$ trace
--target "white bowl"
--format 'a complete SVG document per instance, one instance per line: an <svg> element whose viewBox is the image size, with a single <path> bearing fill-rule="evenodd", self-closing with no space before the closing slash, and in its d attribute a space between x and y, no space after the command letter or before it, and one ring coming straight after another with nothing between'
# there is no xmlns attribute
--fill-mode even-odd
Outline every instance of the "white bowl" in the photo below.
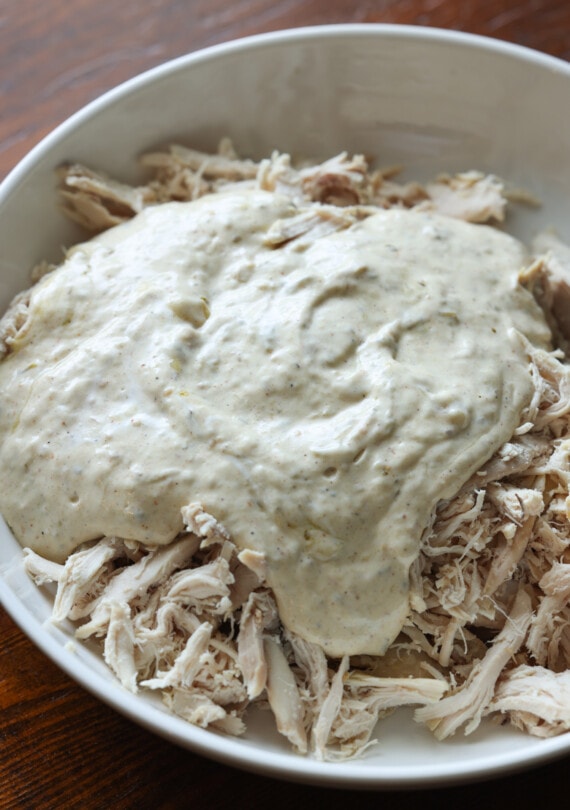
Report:
<svg viewBox="0 0 570 810"><path fill-rule="evenodd" d="M179 58L129 81L78 112L32 150L0 187L0 310L28 281L30 268L41 259L59 260L62 245L68 245L81 236L58 211L54 170L62 161L77 160L131 182L138 176L137 156L145 150L177 140L205 149L214 148L222 135L230 135L241 154L260 158L275 148L303 156L327 157L344 150L374 154L381 164L404 163L407 177L422 178L439 172L476 168L497 173L543 200L541 211L521 211L509 221L509 229L526 240L543 225L555 225L563 237L570 238L566 203L570 197L570 65L519 47L474 36L425 28L375 25L342 25L292 30L240 40ZM121 688L94 651L73 641L72 627L58 628L50 624L51 598L32 584L20 568L21 549L4 525L0 525L0 599L15 621L42 650L84 687L135 721L178 744L233 765L287 779L332 786L367 788L434 786L504 774L570 752L570 734L544 741L485 724L473 735L438 744L425 729L414 724L408 712L398 712L378 727L379 743L359 760L330 764L291 754L266 715L254 716L245 740L230 739L193 727L166 712L150 698L135 697Z"/></svg>

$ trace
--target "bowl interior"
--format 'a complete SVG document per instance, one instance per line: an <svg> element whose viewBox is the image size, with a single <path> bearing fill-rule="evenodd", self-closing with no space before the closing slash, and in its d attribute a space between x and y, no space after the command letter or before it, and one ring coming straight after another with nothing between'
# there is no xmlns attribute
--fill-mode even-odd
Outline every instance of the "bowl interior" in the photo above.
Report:
<svg viewBox="0 0 570 810"><path fill-rule="evenodd" d="M570 158L566 144L570 126L570 67L549 57L476 37L426 29L371 25L322 27L254 37L181 58L130 81L85 108L47 137L11 174L0 189L0 310L27 284L31 267L40 260L59 261L63 247L83 237L61 214L57 205L55 168L64 161L80 161L130 182L142 177L136 158L148 149L177 141L205 149L214 149L221 137L229 134L241 155L260 158L277 149L302 157L326 158L343 150L368 154L380 165L403 164L405 178L429 178L441 171L479 169L497 174L541 199L540 209L520 207L508 220L508 230L527 241L544 226L552 226L570 240L570 228L564 205L570 194ZM365 787L439 784L497 774L570 750L568 737L541 742L510 731L484 726L470 738L437 743L405 713L397 713L379 728L379 745L358 761L332 765L305 760L290 753L263 716L255 716L245 741L226 740L167 716L157 704L124 693L89 648L68 649L72 629L49 626L50 596L32 586L18 566L21 550L4 525L0 525L0 595L7 609L36 643L87 688L134 719L181 744L244 767L304 781Z"/></svg>

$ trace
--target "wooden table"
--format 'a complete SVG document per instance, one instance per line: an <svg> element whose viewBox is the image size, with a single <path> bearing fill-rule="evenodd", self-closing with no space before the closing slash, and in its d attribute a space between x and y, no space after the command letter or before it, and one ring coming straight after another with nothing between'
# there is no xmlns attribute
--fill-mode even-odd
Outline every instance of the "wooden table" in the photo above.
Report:
<svg viewBox="0 0 570 810"><path fill-rule="evenodd" d="M302 25L344 22L386 22L446 27L495 37L526 45L570 61L570 2L564 0L336 0L137 0L1 0L0 13L0 178L44 135L75 110L114 85L158 63L205 46L246 35ZM329 810L358 802L359 808L376 807L393 808L421 803L422 808L460 805L464 808L513 806L520 808L553 805L559 792L567 803L570 763L567 759L511 777L471 786L412 793L352 793L294 785L256 776L214 763L167 743L126 720L90 696L44 658L0 608L0 808L34 810L50 808L201 808L312 807L323 802Z"/></svg>

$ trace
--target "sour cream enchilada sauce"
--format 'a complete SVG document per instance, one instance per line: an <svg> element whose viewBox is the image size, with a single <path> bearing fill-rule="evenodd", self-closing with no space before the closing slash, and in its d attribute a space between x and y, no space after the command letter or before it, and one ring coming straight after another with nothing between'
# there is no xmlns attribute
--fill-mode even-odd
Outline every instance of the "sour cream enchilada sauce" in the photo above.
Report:
<svg viewBox="0 0 570 810"><path fill-rule="evenodd" d="M10 354L0 365L0 508L20 543L60 562L81 542L111 534L154 544L169 543L182 529L180 507L197 501L228 528L239 547L263 551L283 623L333 656L360 653L381 654L396 636L408 612L408 573L436 502L453 494L513 432L532 393L528 358L520 334L543 346L549 337L537 307L515 278L526 257L519 242L495 230L424 213L384 210L344 230L318 238L307 235L276 249L264 245L264 235L275 221L298 213L287 198L262 191L234 191L146 210L134 220L73 249L62 267L43 278L33 290L28 317Z"/></svg>

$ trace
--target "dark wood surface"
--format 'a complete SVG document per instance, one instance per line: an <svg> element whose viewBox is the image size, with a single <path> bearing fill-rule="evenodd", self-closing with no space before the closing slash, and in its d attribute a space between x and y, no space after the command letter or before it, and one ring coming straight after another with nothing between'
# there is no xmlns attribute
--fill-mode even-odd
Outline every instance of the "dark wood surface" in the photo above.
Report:
<svg viewBox="0 0 570 810"><path fill-rule="evenodd" d="M109 88L143 70L189 51L246 35L297 26L341 22L383 22L438 26L487 35L522 44L570 61L570 2L564 0L293 0L0 0L0 177L4 176L31 147L68 115ZM82 690L34 647L0 607L0 808L32 810L48 808L213 808L300 807L423 807L549 807L568 800L570 761L566 759L510 777L470 786L410 793L357 793L282 783L229 768L177 748L129 722Z"/></svg>

